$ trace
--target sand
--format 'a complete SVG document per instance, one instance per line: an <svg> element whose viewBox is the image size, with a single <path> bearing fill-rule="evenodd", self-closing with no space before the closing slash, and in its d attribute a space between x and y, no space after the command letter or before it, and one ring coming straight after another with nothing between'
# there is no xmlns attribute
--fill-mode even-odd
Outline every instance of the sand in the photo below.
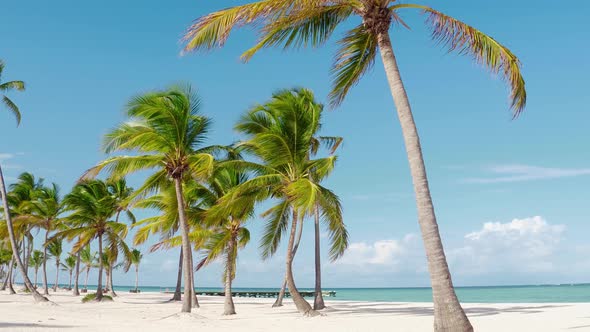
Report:
<svg viewBox="0 0 590 332"><path fill-rule="evenodd" d="M201 308L194 310L192 315L179 315L181 304L167 302L170 294L154 293L133 294L120 292L114 302L81 304L80 297L74 297L64 290L53 293L49 297L56 305L35 304L29 294L10 295L6 292L0 292L0 331L175 331L205 331L209 332L224 331L305 331L339 332L346 331L432 331L432 303L388 303L340 301L332 300L326 301L328 308L322 311L323 316L311 318L302 318L288 299L282 308L271 308L272 299L235 298L237 316L222 316L223 303L220 297L200 297ZM476 331L533 331L537 332L572 331L590 331L590 303L578 303L538 304L463 304Z"/></svg>

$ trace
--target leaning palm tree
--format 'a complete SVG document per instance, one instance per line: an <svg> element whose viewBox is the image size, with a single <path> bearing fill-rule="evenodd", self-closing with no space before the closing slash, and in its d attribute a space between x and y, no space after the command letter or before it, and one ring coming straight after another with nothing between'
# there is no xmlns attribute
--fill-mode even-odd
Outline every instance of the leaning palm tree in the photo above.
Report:
<svg viewBox="0 0 590 332"><path fill-rule="evenodd" d="M8 92L14 90L21 91L25 91L25 83L22 81L14 81L2 82L2 76L5 66L4 62L0 59L0 93ZM17 105L9 98L5 95L2 95L2 102L7 109L11 112L16 119L18 126L21 120L21 114Z"/></svg>
<svg viewBox="0 0 590 332"><path fill-rule="evenodd" d="M0 197L2 200L4 211L4 218L6 221L6 226L10 241L13 254L13 258L17 265L22 275L23 281L28 289L30 290L33 297L36 302L46 302L49 300L37 292L37 290L33 286L30 280L27 275L25 267L21 259L18 254L18 246L16 238L14 231L12 220L8 203L7 198L6 185L5 187L4 179L1 167L0 168Z"/></svg>
<svg viewBox="0 0 590 332"><path fill-rule="evenodd" d="M233 28L248 25L259 27L260 41L242 55L243 59L248 60L263 47L282 46L286 48L313 47L321 46L329 39L336 28L353 16L361 17L362 23L347 31L340 41L332 72L334 79L331 100L333 106L339 105L353 86L370 70L378 53L380 54L401 125L411 170L418 209L418 219L423 237L431 279L435 316L434 327L436 331L472 331L472 327L456 297L438 228L428 182L418 133L390 39L390 28L397 25L408 27L399 14L406 9L421 10L426 17L426 23L431 29L433 39L453 51L471 55L477 62L502 75L510 87L511 106L515 118L524 109L526 102L525 83L520 71L520 61L510 50L489 36L467 24L427 6L390 0L324 0L320 1L298 0L265 0L217 11L200 18L189 28L184 38L186 52L223 46Z"/></svg>
<svg viewBox="0 0 590 332"><path fill-rule="evenodd" d="M34 270L34 284L35 288L37 287L38 283L37 284L38 276L38 271L39 269L42 265L45 260L43 251L35 250L32 255L31 255L29 264Z"/></svg>
<svg viewBox="0 0 590 332"><path fill-rule="evenodd" d="M95 176L105 167L113 177L118 178L130 173L142 170L156 170L137 191L142 194L153 192L166 183L174 183L177 198L180 230L182 238L184 279L185 283L185 297L181 312L191 312L193 286L192 277L192 258L183 192L183 183L189 178L206 176L212 170L214 157L209 153L213 149L201 147L206 137L211 120L199 114L201 102L188 84L187 86L174 86L162 91L150 92L133 98L127 106L127 114L130 120L109 132L105 137L103 146L106 153L122 151L132 151L140 154L132 156L117 156L107 159L88 171L84 176L89 177Z"/></svg>
<svg viewBox="0 0 590 332"><path fill-rule="evenodd" d="M274 198L278 203L262 214L268 221L260 244L263 258L268 258L276 252L283 233L290 227L286 258L286 272L289 291L298 310L305 315L318 315L300 294L295 285L292 266L297 228L301 229L303 218L313 215L314 207L318 205L327 222L331 243L330 255L333 260L342 255L347 246L348 238L346 229L341 217L341 209L338 197L331 191L314 180L324 178L333 170L336 160L335 156L316 159L310 158L309 151L313 139L319 127L319 113L311 91L304 89L280 90L265 104L255 106L243 115L235 128L247 136L247 140L240 143L240 147L261 161L261 164L242 160L234 160L223 163L230 166L254 171L256 175L238 186L222 197L219 202L207 212L214 217L239 214L241 207L233 202L253 194L258 201Z"/></svg>
<svg viewBox="0 0 590 332"><path fill-rule="evenodd" d="M63 244L61 238L54 238L44 245L47 247L47 251L49 256L54 258L56 265L56 273L55 282L53 287L53 291L56 292L58 288L59 276L59 272L61 264L61 255L63 252Z"/></svg>
<svg viewBox="0 0 590 332"><path fill-rule="evenodd" d="M71 291L72 285L72 276L74 271L76 267L76 263L77 259L75 255L70 254L64 261L64 263L61 263L61 266L62 270L67 271L69 274L69 288Z"/></svg>
<svg viewBox="0 0 590 332"><path fill-rule="evenodd" d="M77 239L72 249L73 254L81 250L96 238L98 242L98 275L97 290L95 296L95 301L102 301L103 297L102 281L103 269L103 246L106 245L107 250L113 250L112 248L116 247L123 252L128 252L129 250L124 240L128 231L126 224L115 222L110 219L116 214L116 201L108 190L107 184L103 181L97 180L89 180L78 183L73 189L71 193L65 196L64 201L67 210L71 212L67 217L70 228L56 233L52 238L64 238L70 240Z"/></svg>
<svg viewBox="0 0 590 332"><path fill-rule="evenodd" d="M139 267L142 257L143 259L143 254L137 249L133 249L131 252L131 262L135 268L136 277L135 286L135 291L137 294L138 290L139 271Z"/></svg>

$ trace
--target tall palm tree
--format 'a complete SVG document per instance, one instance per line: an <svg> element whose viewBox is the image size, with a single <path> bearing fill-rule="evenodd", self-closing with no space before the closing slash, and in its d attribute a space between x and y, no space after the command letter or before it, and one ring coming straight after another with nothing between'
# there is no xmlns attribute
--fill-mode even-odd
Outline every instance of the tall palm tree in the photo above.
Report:
<svg viewBox="0 0 590 332"><path fill-rule="evenodd" d="M48 256L53 257L56 263L56 273L55 282L53 287L53 291L56 292L58 288L59 278L59 272L61 264L61 255L63 252L63 244L61 238L54 238L44 245L47 247Z"/></svg>
<svg viewBox="0 0 590 332"><path fill-rule="evenodd" d="M15 223L22 222L36 228L44 229L45 233L44 243L48 243L49 234L57 228L61 221L59 217L63 210L59 193L59 188L54 182L50 187L39 185L35 194L35 198L28 202L27 206L28 212L15 217ZM43 245L43 257L45 257L43 264L43 272L44 294L48 296L48 286L46 265L47 251L47 246Z"/></svg>
<svg viewBox="0 0 590 332"><path fill-rule="evenodd" d="M35 250L32 255L31 255L29 264L34 270L34 284L35 288L36 288L38 284L37 282L38 278L37 279L39 269L42 265L45 260L43 251Z"/></svg>
<svg viewBox="0 0 590 332"><path fill-rule="evenodd" d="M64 261L64 263L61 263L61 268L69 273L69 289L73 288L72 287L72 276L74 271L76 267L76 263L77 259L75 255L70 254Z"/></svg>
<svg viewBox="0 0 590 332"><path fill-rule="evenodd" d="M0 168L0 197L2 200L4 211L4 219L6 220L7 230L9 237L13 254L13 258L16 262L19 269L23 277L23 281L28 289L30 290L35 302L46 302L49 300L41 295L33 286L30 280L27 275L25 267L21 259L18 254L18 246L15 235L7 197L6 187L4 181L4 179L1 167Z"/></svg>
<svg viewBox="0 0 590 332"><path fill-rule="evenodd" d="M243 196L254 195L258 201L274 198L279 203L263 213L267 223L260 246L263 258L268 258L276 252L282 236L287 229L291 218L286 258L286 271L289 291L298 310L305 315L318 315L297 290L293 276L292 264L297 226L302 227L303 218L313 215L314 207L318 204L327 222L331 243L330 255L333 260L342 255L347 246L348 235L341 217L341 209L338 198L333 192L317 183L315 179L324 177L333 170L336 160L335 156L316 159L311 159L309 154L311 143L319 127L319 112L314 103L313 93L305 89L280 90L265 104L255 106L243 115L236 126L237 130L247 136L247 140L239 146L261 161L261 164L242 160L225 161L227 165L254 171L256 176L239 185L221 199L208 213L214 216L238 214L241 208L239 204L231 204Z"/></svg>
<svg viewBox="0 0 590 332"><path fill-rule="evenodd" d="M2 77L3 71L5 67L5 63L0 59L0 93L8 92L14 90L21 91L25 91L25 83L22 81L14 81L2 82ZM2 95L2 102L7 109L13 114L16 119L18 125L20 124L21 118L21 114L17 105L9 98L5 95Z"/></svg>
<svg viewBox="0 0 590 332"><path fill-rule="evenodd" d="M84 291L85 293L87 290L89 273L92 268L98 266L96 265L97 257L97 253L91 251L90 245L85 245L84 248L79 251L81 264L84 264L84 268L86 271Z"/></svg>
<svg viewBox="0 0 590 332"><path fill-rule="evenodd" d="M147 193L155 191L166 182L173 182L176 192L184 258L183 264L185 287L185 297L181 312L191 312L193 290L192 284L192 258L183 192L183 184L188 178L204 176L211 172L214 160L210 153L212 149L201 147L206 137L211 120L199 114L201 102L189 85L186 86L174 86L162 91L150 92L133 98L127 106L127 114L131 121L122 124L110 132L105 137L103 146L106 153L121 151L133 151L141 154L132 156L117 156L109 158L88 171L85 176L90 177L97 175L104 167L116 178L136 171L157 169L155 173L148 178L143 186L138 189L138 193Z"/></svg>
<svg viewBox="0 0 590 332"><path fill-rule="evenodd" d="M128 255L129 249L124 240L128 232L128 227L124 224L110 220L116 213L117 202L110 193L105 182L98 180L87 180L79 183L73 188L72 192L65 196L64 200L67 210L72 213L67 217L70 228L56 233L52 238L64 238L70 240L77 239L73 247L72 253L76 253L81 250L90 243L93 239L98 239L98 266L99 270L98 274L97 291L95 297L96 301L102 301L103 295L102 283L103 267L103 245L111 252L115 248Z"/></svg>
<svg viewBox="0 0 590 332"><path fill-rule="evenodd" d="M418 219L425 247L431 279L435 316L434 327L436 331L472 331L472 327L456 297L438 228L426 173L418 132L390 39L390 28L397 25L408 27L399 14L408 9L421 10L426 17L426 23L431 30L433 39L453 51L469 55L493 72L502 75L510 87L511 106L515 118L524 109L526 102L525 83L520 71L520 61L510 50L489 36L469 25L430 7L418 4L402 3L396 0L325 0L319 1L297 0L265 0L217 11L200 18L188 29L184 39L186 43L185 52L223 46L233 28L252 24L260 29L260 41L241 56L246 61L262 48L281 45L285 48L310 46L315 47L321 46L329 39L336 28L353 16L361 17L362 23L349 30L338 43L340 47L337 52L332 70L333 78L333 88L330 94L332 105L336 106L342 102L350 89L370 70L379 51L402 129L414 185L418 210Z"/></svg>
<svg viewBox="0 0 590 332"><path fill-rule="evenodd" d="M131 252L131 262L135 268L136 276L135 287L135 291L137 294L138 290L139 271L139 267L142 257L143 259L143 254L137 249L133 249Z"/></svg>

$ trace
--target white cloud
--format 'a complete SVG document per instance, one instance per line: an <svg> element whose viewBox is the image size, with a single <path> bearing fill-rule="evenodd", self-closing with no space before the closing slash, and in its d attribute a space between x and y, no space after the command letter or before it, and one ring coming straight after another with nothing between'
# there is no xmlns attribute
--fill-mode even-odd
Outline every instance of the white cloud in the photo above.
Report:
<svg viewBox="0 0 590 332"><path fill-rule="evenodd" d="M14 158L15 155L10 153L0 153L0 161L2 161Z"/></svg>
<svg viewBox="0 0 590 332"><path fill-rule="evenodd" d="M167 272L176 271L178 268L178 260L172 259L167 259L163 261L160 267L160 271L163 272Z"/></svg>
<svg viewBox="0 0 590 332"><path fill-rule="evenodd" d="M390 268L396 270L409 266L404 263L421 251L416 249L420 246L419 242L414 234L408 234L399 240L395 239L379 240L372 243L362 242L354 242L350 244L343 257L333 264L338 265L364 267Z"/></svg>
<svg viewBox="0 0 590 332"><path fill-rule="evenodd" d="M572 177L590 175L590 168L554 168L515 164L510 164L506 165L498 165L485 168L484 170L494 174L487 177L476 177L464 179L464 182L471 183L479 183L483 184L494 183L519 182L526 181Z"/></svg>
<svg viewBox="0 0 590 332"><path fill-rule="evenodd" d="M531 218L515 219L508 223L492 222L486 222L480 230L466 234L464 246L448 250L449 263L457 273L466 275L504 273L532 273L553 271L555 267L556 253L563 236L565 225L552 225L540 216L530 217Z"/></svg>

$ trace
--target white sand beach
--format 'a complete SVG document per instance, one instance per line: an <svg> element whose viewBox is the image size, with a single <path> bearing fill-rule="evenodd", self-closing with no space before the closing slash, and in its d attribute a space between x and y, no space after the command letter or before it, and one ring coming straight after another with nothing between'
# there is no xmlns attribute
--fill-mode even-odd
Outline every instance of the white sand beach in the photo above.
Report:
<svg viewBox="0 0 590 332"><path fill-rule="evenodd" d="M130 294L121 292L114 302L81 304L80 297L74 297L64 290L50 296L55 305L34 304L31 296L22 294L10 295L6 292L0 292L0 330L7 331L179 331L322 331L326 332L347 331L432 331L432 307L430 303L381 303L373 302L327 301L327 308L320 317L306 318L300 316L289 299L283 308L271 308L272 299L235 298L237 315L231 316L221 316L223 305L221 297L200 297L201 308L196 310L189 316L178 316L181 304L167 302L170 294L154 293ZM590 303L573 303L537 304L463 304L476 330L485 332L524 331L546 332L561 331L590 331Z"/></svg>

